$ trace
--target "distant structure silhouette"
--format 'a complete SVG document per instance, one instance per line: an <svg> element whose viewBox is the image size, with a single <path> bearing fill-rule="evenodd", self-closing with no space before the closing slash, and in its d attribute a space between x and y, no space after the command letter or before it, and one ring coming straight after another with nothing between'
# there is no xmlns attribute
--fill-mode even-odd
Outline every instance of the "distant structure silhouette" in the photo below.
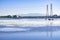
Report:
<svg viewBox="0 0 60 40"><path fill-rule="evenodd" d="M48 9L48 5L46 5L46 20L49 15Z"/></svg>
<svg viewBox="0 0 60 40"><path fill-rule="evenodd" d="M52 4L51 2L50 7L50 16L53 16Z"/></svg>

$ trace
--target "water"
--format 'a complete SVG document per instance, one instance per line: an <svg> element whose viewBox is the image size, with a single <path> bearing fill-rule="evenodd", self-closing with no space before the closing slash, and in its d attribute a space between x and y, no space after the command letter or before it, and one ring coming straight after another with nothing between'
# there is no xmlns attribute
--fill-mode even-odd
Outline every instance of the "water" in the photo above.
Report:
<svg viewBox="0 0 60 40"><path fill-rule="evenodd" d="M53 33L52 37L48 36L47 37L47 32L23 32L11 33L0 33L0 40L60 40L60 33L59 35L60 31L56 32L53 32ZM50 35L50 34L49 33L49 35Z"/></svg>
<svg viewBox="0 0 60 40"><path fill-rule="evenodd" d="M41 19L0 19L0 40L60 40L60 19L49 20Z"/></svg>
<svg viewBox="0 0 60 40"><path fill-rule="evenodd" d="M7 19L9 20L5 19L0 19L0 25L13 26L18 26L27 27L31 26L30 27L34 26L34 27L38 26L36 27L42 26L46 26L47 25L51 26L50 24L52 23L52 26L56 26L60 26L60 19L55 19L51 21L52 20L40 19Z"/></svg>

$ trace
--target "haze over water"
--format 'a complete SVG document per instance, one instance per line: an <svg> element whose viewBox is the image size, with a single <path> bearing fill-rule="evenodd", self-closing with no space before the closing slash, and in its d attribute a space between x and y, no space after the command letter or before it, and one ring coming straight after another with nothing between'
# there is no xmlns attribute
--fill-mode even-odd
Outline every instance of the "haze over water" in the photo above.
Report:
<svg viewBox="0 0 60 40"><path fill-rule="evenodd" d="M60 22L60 19L49 20L41 19L0 19L0 40L60 40L59 36L60 38L60 33L59 35L60 31L60 24L59 26ZM48 29L49 30L44 29L48 27L52 27ZM52 23L52 24L51 25L51 23ZM40 31L40 29L41 29L41 30ZM53 29L53 30L52 31L52 29ZM44 32L44 30L45 30L45 31ZM51 37L51 35L52 35L52 36Z"/></svg>

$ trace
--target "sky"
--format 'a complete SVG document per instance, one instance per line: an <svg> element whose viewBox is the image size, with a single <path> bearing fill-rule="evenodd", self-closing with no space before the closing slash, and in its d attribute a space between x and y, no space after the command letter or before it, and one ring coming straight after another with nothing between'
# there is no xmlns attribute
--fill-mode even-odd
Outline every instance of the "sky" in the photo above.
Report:
<svg viewBox="0 0 60 40"><path fill-rule="evenodd" d="M29 14L36 14L37 16L37 13L42 15L46 15L46 6L48 3L49 9L49 13L50 11L50 5L52 2L53 6L53 14L55 14L60 15L60 0L0 0L0 15L16 15L27 14L31 15Z"/></svg>

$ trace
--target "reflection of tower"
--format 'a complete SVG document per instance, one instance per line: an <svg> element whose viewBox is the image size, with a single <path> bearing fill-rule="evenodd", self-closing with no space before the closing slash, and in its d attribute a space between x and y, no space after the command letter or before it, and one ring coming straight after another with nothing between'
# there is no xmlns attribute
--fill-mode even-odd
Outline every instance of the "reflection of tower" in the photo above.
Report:
<svg viewBox="0 0 60 40"><path fill-rule="evenodd" d="M52 16L53 15L52 4L50 4L50 16Z"/></svg>

